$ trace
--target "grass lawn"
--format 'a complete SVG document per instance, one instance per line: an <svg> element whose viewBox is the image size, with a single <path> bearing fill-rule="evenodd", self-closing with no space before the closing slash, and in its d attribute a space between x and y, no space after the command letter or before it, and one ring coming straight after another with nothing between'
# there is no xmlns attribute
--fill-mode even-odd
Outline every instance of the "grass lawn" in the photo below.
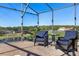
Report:
<svg viewBox="0 0 79 59"><path fill-rule="evenodd" d="M21 37L21 34L19 33L15 33L17 34L8 34L2 35L1 34L0 39L10 38L17 37Z"/></svg>
<svg viewBox="0 0 79 59"><path fill-rule="evenodd" d="M16 33L14 34L8 34L2 35L0 36L0 40L7 38L20 37L21 37L21 33ZM64 32L56 32L56 41L58 37L63 37L64 36ZM29 39L32 39L36 36L34 35L28 34L24 34L23 36ZM49 39L52 39L52 36L50 31L48 34L49 35Z"/></svg>

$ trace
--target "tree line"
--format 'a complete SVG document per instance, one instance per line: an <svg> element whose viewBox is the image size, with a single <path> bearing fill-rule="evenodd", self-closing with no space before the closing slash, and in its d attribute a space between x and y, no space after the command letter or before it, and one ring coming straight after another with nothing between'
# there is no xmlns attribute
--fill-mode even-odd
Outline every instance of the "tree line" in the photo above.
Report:
<svg viewBox="0 0 79 59"><path fill-rule="evenodd" d="M78 30L79 30L79 26L67 26L61 25L63 26L56 25L54 26L38 26L40 27L34 26L23 26L23 30L32 31L33 31L46 30L57 30L61 27L74 27ZM21 31L21 27L19 26L15 27L0 27L0 31L4 30L5 32L6 30L13 31Z"/></svg>

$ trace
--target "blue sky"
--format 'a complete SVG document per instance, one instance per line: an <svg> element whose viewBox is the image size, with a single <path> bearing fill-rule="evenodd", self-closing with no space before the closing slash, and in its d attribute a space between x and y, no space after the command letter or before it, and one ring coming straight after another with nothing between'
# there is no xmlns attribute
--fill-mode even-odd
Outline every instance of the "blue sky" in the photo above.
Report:
<svg viewBox="0 0 79 59"><path fill-rule="evenodd" d="M4 27L9 26L20 26L21 24L21 13L17 11L10 10L8 9L0 8L0 26L6 26ZM54 25L74 25L74 7L69 7L71 8L67 8L58 10L54 10ZM52 16L51 12L52 11L40 14L39 15L40 19L39 17L40 20L38 21L40 22L39 25L52 25L52 21L51 23ZM37 16L35 15L30 14L26 13L24 17L24 26L33 26L37 25ZM50 8L49 8L44 4L30 4L30 8L31 7L39 13L40 12L50 10ZM52 4L48 4L54 9L62 8L65 7L73 5L71 4L62 4L60 3L56 4L58 3L54 3ZM0 4L0 6L6 6L11 8L15 8L21 10L21 4L20 3L16 4L17 3L13 3L7 4L9 3L5 4ZM78 21L79 17L79 10L78 12L79 9L79 5L77 8L77 25L79 25L79 19ZM33 12L33 9L32 11L29 7L27 10L27 12L30 12L35 14L37 13Z"/></svg>

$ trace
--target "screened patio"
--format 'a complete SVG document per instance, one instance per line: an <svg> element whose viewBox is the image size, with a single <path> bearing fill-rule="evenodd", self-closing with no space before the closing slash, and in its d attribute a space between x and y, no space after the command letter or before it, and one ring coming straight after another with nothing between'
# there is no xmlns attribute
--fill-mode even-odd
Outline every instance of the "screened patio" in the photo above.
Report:
<svg viewBox="0 0 79 59"><path fill-rule="evenodd" d="M41 46L35 46L34 48L33 43L33 41L29 41L25 40L25 41L22 40L24 35L23 32L24 34L24 28L25 26L30 27L28 26L36 27L38 32L41 25L42 26L51 26L51 27L50 31L51 29L54 33L54 30L55 32L54 27L59 25L60 26L74 26L75 30L79 31L78 30L76 27L77 26L78 28L79 24L79 20L78 19L79 13L78 9L79 11L79 4L77 3L7 3L3 4L5 3L0 3L0 20L1 18L0 22L0 26L3 27L17 27L19 26L18 30L19 28L21 35L20 33L21 40L16 42L14 41L15 42L1 43L0 45L1 49L0 50L0 55L20 55L24 56L29 55L27 56L31 55L44 56L58 56L63 54L64 53L59 50L56 50L54 45L52 46L48 46L48 48ZM77 53L76 51L76 55L78 55L79 57L79 51ZM13 36L12 34L12 38L13 37L15 36L16 38L16 35ZM0 38L1 40L3 39L1 38ZM78 50L79 50L79 46L78 48ZM19 35L17 34L18 37ZM9 37L8 35L7 38ZM79 45L79 43L77 44Z"/></svg>

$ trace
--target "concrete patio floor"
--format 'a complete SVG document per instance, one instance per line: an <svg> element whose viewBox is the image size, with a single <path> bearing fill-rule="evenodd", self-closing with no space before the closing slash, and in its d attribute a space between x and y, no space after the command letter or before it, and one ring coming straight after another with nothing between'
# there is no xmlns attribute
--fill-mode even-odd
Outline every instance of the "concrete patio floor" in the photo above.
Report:
<svg viewBox="0 0 79 59"><path fill-rule="evenodd" d="M11 42L10 44L23 49L27 51L29 51L38 55L45 56L60 56L65 53L63 53L63 52L58 49L56 51L55 46L50 46L46 47L38 45L34 46L33 43L34 42L26 41L20 41L18 42ZM0 56L27 56L28 53L20 50L18 49L3 43L1 43L0 46ZM78 47L78 52L76 52L76 56L79 56L79 49ZM66 56L65 54L64 56Z"/></svg>

